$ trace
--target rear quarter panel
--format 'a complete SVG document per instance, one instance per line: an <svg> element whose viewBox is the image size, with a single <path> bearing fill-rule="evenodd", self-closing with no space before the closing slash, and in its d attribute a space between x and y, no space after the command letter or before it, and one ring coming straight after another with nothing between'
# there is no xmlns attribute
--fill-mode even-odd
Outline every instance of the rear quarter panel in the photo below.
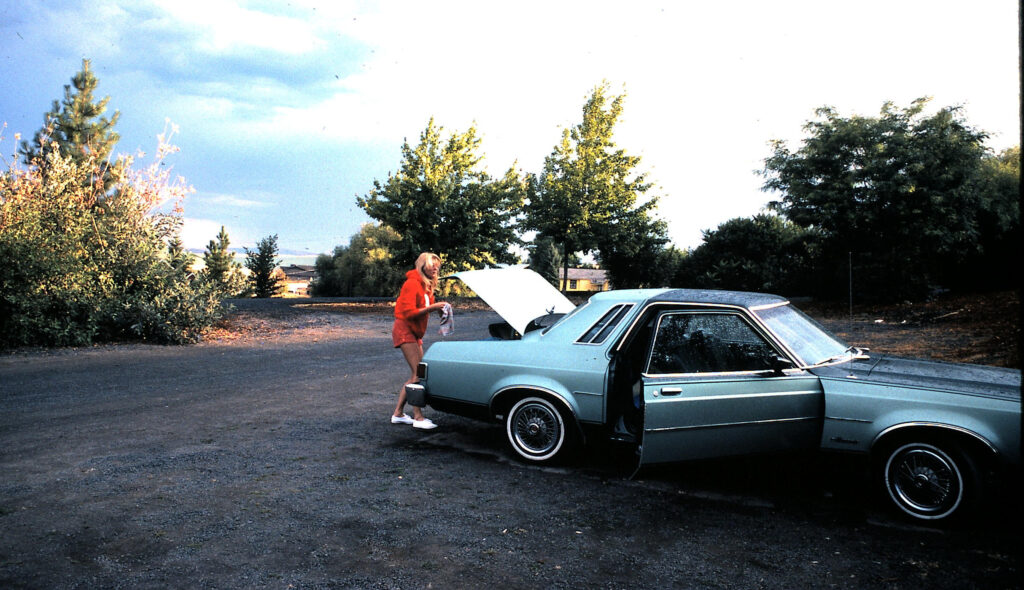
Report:
<svg viewBox="0 0 1024 590"><path fill-rule="evenodd" d="M603 348L579 345L540 338L529 338L521 340L494 340L451 342L437 342L431 346L424 358L428 366L427 384L429 395L486 406L490 405L495 394L509 388L533 388L553 393L565 399L579 420L585 422L601 422L604 418L604 394L605 376L608 364Z"/></svg>

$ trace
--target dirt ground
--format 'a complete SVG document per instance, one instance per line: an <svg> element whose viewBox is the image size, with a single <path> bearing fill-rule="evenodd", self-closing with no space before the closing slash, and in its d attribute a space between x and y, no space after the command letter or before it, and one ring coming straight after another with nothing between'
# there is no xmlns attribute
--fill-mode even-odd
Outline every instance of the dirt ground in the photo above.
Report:
<svg viewBox="0 0 1024 590"><path fill-rule="evenodd" d="M1019 498L1000 495L972 521L944 529L911 525L885 510L865 484L863 464L830 456L758 457L694 463L633 474L633 455L613 446L594 445L569 466L544 468L518 463L503 446L501 428L428 410L441 427L427 433L387 423L398 385L406 377L400 356L391 348L389 303L341 303L321 300L245 301L202 344L184 347L117 345L78 349L17 351L0 357L0 588L471 588L1020 588L1021 546ZM855 345L881 352L1019 367L1016 293L980 298L954 298L912 306L848 310L840 306L800 306ZM481 338L495 315L479 305L458 302L455 338ZM427 344L439 338L432 327Z"/></svg>
<svg viewBox="0 0 1024 590"><path fill-rule="evenodd" d="M826 304L800 303L799 307L851 344L889 354L938 360L1019 368L1020 322L1019 294L1013 291L979 295L945 295L924 303L908 303L884 306L854 306L852 320L848 304Z"/></svg>

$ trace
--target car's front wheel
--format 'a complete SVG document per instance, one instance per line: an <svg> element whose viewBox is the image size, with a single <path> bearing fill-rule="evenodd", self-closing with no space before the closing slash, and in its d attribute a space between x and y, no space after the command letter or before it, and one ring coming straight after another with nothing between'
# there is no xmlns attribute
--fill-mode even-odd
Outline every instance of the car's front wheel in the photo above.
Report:
<svg viewBox="0 0 1024 590"><path fill-rule="evenodd" d="M540 397L525 397L514 404L507 414L505 421L507 439L514 451L522 458L532 462L547 462L559 457L566 447L568 438L565 420L552 402Z"/></svg>
<svg viewBox="0 0 1024 590"><path fill-rule="evenodd" d="M977 492L977 473L974 463L969 455L955 445L929 442L906 442L894 446L886 453L882 473L882 479L887 495L894 505L907 515L916 519L934 521L948 519L966 510Z"/></svg>

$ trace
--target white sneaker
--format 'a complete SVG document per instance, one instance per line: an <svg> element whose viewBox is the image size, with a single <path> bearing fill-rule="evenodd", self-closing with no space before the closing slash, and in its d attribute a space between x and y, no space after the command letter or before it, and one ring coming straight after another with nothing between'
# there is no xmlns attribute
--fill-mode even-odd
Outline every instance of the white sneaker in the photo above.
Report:
<svg viewBox="0 0 1024 590"><path fill-rule="evenodd" d="M438 426L426 417L422 420L416 420L412 421L413 427L419 429L423 429L427 430L436 428Z"/></svg>
<svg viewBox="0 0 1024 590"><path fill-rule="evenodd" d="M401 415L403 416L396 416L392 415L391 420L391 424L414 424L415 422L411 417L406 414Z"/></svg>

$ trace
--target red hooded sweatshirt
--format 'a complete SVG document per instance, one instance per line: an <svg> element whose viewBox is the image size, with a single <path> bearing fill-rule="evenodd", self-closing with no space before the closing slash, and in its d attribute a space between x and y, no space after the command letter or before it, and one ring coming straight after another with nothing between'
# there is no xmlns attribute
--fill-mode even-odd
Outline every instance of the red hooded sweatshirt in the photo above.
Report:
<svg viewBox="0 0 1024 590"><path fill-rule="evenodd" d="M401 289L400 294L396 302L394 314L396 319L405 321L417 338L422 339L426 331L429 313L413 319L412 315L431 304L431 294L427 293L420 274L415 268L406 273L407 278Z"/></svg>

